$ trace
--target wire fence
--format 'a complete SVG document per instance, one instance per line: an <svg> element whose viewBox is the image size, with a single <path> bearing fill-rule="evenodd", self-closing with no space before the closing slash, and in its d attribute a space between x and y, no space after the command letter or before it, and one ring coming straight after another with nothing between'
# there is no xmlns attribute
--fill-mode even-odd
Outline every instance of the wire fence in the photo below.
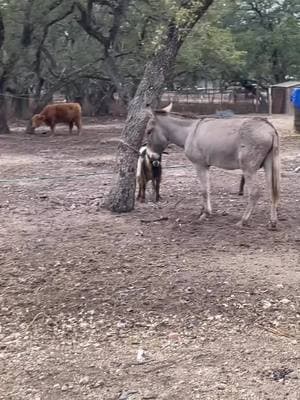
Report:
<svg viewBox="0 0 300 400"><path fill-rule="evenodd" d="M100 176L102 175L111 176L115 174L113 171L101 171L97 172L89 173L76 174L72 175L52 176L36 176L32 177L24 176L12 178L0 179L0 184L4 185L7 184L11 183L11 184L25 181L29 181L52 180L63 180L82 179L92 177ZM181 169L193 169L193 167L192 166L181 164L183 165L166 166L165 165L164 170Z"/></svg>

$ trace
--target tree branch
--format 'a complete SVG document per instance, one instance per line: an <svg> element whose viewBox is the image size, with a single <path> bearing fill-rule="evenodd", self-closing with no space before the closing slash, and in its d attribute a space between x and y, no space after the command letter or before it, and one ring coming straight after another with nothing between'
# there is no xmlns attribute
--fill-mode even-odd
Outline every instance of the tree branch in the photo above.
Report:
<svg viewBox="0 0 300 400"><path fill-rule="evenodd" d="M2 49L4 44L5 38L5 28L3 18L2 10L0 8L0 50Z"/></svg>

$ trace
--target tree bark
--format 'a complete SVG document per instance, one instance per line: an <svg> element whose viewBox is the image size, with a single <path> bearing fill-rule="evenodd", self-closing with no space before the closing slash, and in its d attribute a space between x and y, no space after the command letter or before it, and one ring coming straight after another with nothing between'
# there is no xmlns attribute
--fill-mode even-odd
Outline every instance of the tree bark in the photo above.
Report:
<svg viewBox="0 0 300 400"><path fill-rule="evenodd" d="M138 150L142 143L143 137L148 119L145 109L148 104L153 105L161 95L166 78L175 62L178 51L187 35L213 2L213 0L207 0L199 2L199 6L194 11L190 19L186 24L179 27L172 19L168 25L166 38L158 51L146 65L143 77L137 89L135 96L129 104L127 120L121 135L121 139L117 151L116 173L113 185L104 203L104 207L114 212L129 212L134 209L135 201L136 177L136 170L138 154ZM183 1L181 6L189 9L193 3L187 1Z"/></svg>
<svg viewBox="0 0 300 400"><path fill-rule="evenodd" d="M117 151L116 174L112 187L104 203L104 207L114 212L128 212L134 210L135 199L136 177L136 170L138 155L138 150L142 143L143 138L148 118L145 109L147 105L155 103L162 93L166 79L175 61L178 52L185 39L199 20L213 3L213 0L204 0L198 3L187 0L181 0L181 9L190 12L189 18L179 26L172 19L168 25L166 38L160 49L146 65L144 74L133 99L129 104L127 117L125 126L122 132L120 143Z"/></svg>
<svg viewBox="0 0 300 400"><path fill-rule="evenodd" d="M2 78L2 80L0 82L0 134L6 134L10 133L10 130L8 125L6 108L5 89L5 83Z"/></svg>
<svg viewBox="0 0 300 400"><path fill-rule="evenodd" d="M135 200L136 178L136 167L138 155L138 149L141 145L148 118L145 109L148 104L152 104L158 97L162 90L167 74L175 60L180 44L180 40L177 27L171 22L168 31L168 37L164 46L146 65L145 72L134 97L129 105L127 120L121 136L121 140L117 152L117 172L114 184L104 205L113 212L128 212L134 209Z"/></svg>

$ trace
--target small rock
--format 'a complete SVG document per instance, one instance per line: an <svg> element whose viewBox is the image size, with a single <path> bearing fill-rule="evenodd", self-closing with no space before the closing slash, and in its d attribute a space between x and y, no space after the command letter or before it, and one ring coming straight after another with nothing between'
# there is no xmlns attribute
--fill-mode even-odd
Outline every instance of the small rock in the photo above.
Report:
<svg viewBox="0 0 300 400"><path fill-rule="evenodd" d="M220 390L225 390L226 388L226 384L222 383L220 383L217 385L217 389Z"/></svg>
<svg viewBox="0 0 300 400"><path fill-rule="evenodd" d="M90 379L89 378L88 376L84 376L86 377L82 377L79 381L79 384L84 385L88 384Z"/></svg>
<svg viewBox="0 0 300 400"><path fill-rule="evenodd" d="M157 399L158 396L159 395L151 391L147 391L143 394L142 399L144 400Z"/></svg>
<svg viewBox="0 0 300 400"><path fill-rule="evenodd" d="M289 374L289 378L295 380L299 380L299 376L297 372L298 371L293 371Z"/></svg>
<svg viewBox="0 0 300 400"><path fill-rule="evenodd" d="M137 391L122 391L122 392L119 397L118 400L129 400L129 398L133 395L137 393Z"/></svg>
<svg viewBox="0 0 300 400"><path fill-rule="evenodd" d="M290 300L286 298L285 298L279 301L281 302L279 303L286 304L290 303Z"/></svg>
<svg viewBox="0 0 300 400"><path fill-rule="evenodd" d="M274 381L280 381L285 380L290 378L290 374L295 371L292 370L292 369L284 367L280 367L282 368L277 369L273 371L272 370L271 376Z"/></svg>
<svg viewBox="0 0 300 400"><path fill-rule="evenodd" d="M94 388L103 387L104 386L104 382L102 381L99 381L95 382L93 386Z"/></svg>
<svg viewBox="0 0 300 400"><path fill-rule="evenodd" d="M179 341L180 337L178 334L179 333L173 332L168 335L169 340L174 341Z"/></svg>
<svg viewBox="0 0 300 400"><path fill-rule="evenodd" d="M68 385L64 384L61 388L61 391L67 391L68 389Z"/></svg>
<svg viewBox="0 0 300 400"><path fill-rule="evenodd" d="M137 353L137 355L136 359L138 363L144 363L145 361L145 354L144 350L140 348Z"/></svg>
<svg viewBox="0 0 300 400"><path fill-rule="evenodd" d="M296 173L300 172L300 166L298 167L296 167L294 171Z"/></svg>
<svg viewBox="0 0 300 400"><path fill-rule="evenodd" d="M262 309L266 309L264 310L271 308L272 304L268 301L263 300L265 301L261 302L263 303L262 307L264 308Z"/></svg>

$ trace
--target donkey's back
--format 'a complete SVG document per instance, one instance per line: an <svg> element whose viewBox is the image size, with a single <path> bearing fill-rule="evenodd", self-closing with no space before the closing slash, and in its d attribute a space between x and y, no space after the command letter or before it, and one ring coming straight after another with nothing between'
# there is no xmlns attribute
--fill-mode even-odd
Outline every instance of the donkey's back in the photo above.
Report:
<svg viewBox="0 0 300 400"><path fill-rule="evenodd" d="M200 121L197 127L191 132L186 141L185 146L185 152L187 156L193 163L200 164L207 166L214 166L225 169L242 169L246 163L248 168L253 168L256 170L261 167L266 156L271 149L276 131L269 122L261 118L233 118L231 119L207 119Z"/></svg>

